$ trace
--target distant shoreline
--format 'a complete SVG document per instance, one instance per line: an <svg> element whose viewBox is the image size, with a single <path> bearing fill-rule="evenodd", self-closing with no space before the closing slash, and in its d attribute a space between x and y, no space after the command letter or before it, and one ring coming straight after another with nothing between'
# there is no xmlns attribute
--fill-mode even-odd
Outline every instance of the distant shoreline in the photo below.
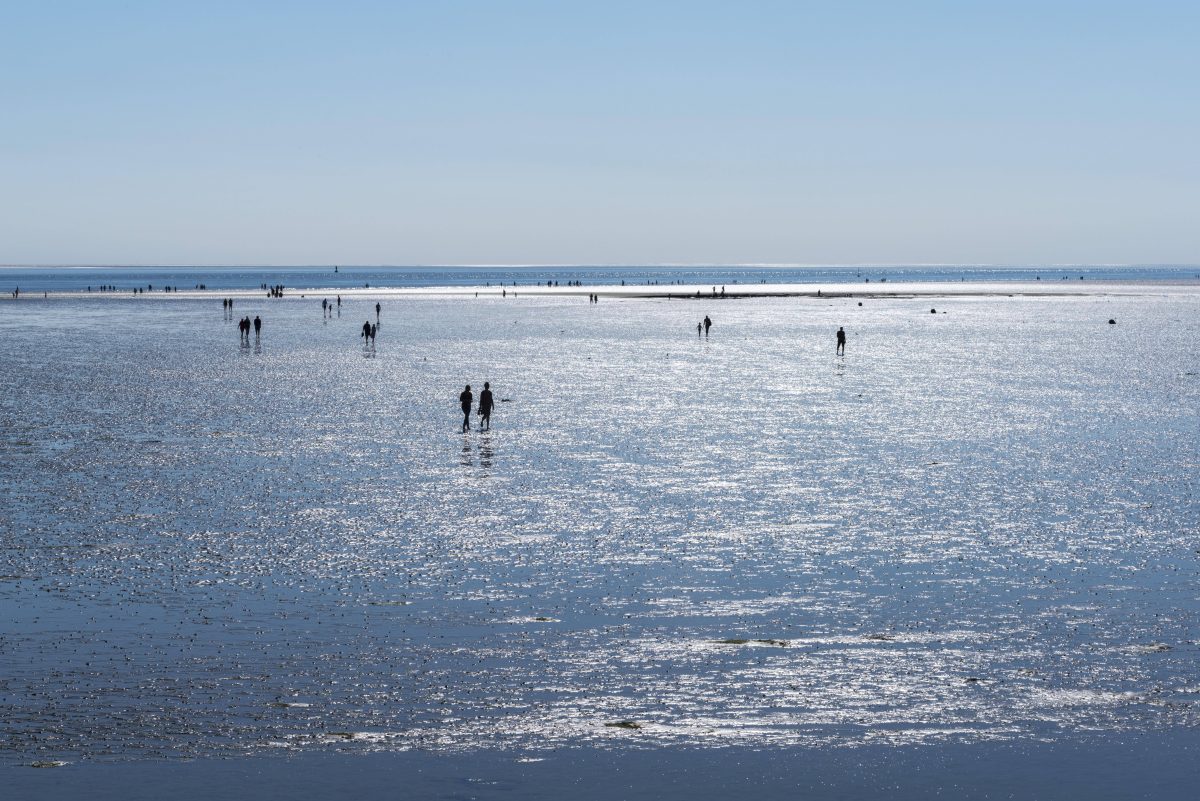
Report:
<svg viewBox="0 0 1200 801"><path fill-rule="evenodd" d="M622 299L700 301L708 302L777 298L823 300L859 300L991 297L1079 297L1149 295L1200 295L1200 281L1144 280L984 282L878 282L834 285L790 284L726 285L724 295L719 288L714 296L711 285L653 286L620 286L602 285L577 287L515 286L385 287L308 287L286 288L283 298L267 298L265 290L240 288L182 289L167 292L160 289L134 294L127 288L106 291L58 290L25 291L15 300L9 291L0 296L0 301L19 302L42 300L211 300L226 298L289 301L341 297L345 299L400 299L443 298L502 300L587 298L591 294L610 300Z"/></svg>

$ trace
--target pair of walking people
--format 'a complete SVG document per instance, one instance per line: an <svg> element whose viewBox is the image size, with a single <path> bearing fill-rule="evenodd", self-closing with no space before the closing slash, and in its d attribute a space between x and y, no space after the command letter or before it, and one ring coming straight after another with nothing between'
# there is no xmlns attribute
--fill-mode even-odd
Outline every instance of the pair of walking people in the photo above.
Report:
<svg viewBox="0 0 1200 801"><path fill-rule="evenodd" d="M489 382L485 382L484 387L479 396L478 413L480 417L480 430L490 430L490 417L494 404ZM470 415L474 399L470 384L468 384L460 395L459 402L464 415L462 425L462 432L470 431Z"/></svg>
<svg viewBox="0 0 1200 801"><path fill-rule="evenodd" d="M256 340L260 337L262 324L260 316L255 316L253 323L248 316L239 321L239 330L243 343L248 343L250 331L252 326L254 331Z"/></svg>

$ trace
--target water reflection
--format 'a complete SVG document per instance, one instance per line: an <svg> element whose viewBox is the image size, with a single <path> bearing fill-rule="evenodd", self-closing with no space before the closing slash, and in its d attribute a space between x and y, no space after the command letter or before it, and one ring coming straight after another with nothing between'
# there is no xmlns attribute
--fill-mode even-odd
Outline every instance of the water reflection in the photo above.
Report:
<svg viewBox="0 0 1200 801"><path fill-rule="evenodd" d="M859 343L828 371L829 332L844 322L846 309L818 308L797 323L794 300L727 306L708 351L689 347L696 307L669 303L547 304L533 314L467 301L395 302L407 356L362 364L345 327L316 325L309 304L272 301L271 348L252 364L230 357L230 332L203 303L145 304L131 320L65 302L48 332L44 309L10 308L0 320L0 397L7 428L0 451L8 491L0 508L0 600L6 649L0 705L0 761L197 756L266 749L547 748L592 743L827 745L1052 738L1066 730L1140 731L1200 724L1194 672L1196 553L1194 342L1200 340L1200 317L1155 326L1159 336L1092 341L1096 319L1161 320L1158 302L1116 296L1099 300L975 300L933 331L904 301L872 304L879 341ZM456 436L461 376L505 376L496 432ZM172 359L146 330L167 332Z"/></svg>

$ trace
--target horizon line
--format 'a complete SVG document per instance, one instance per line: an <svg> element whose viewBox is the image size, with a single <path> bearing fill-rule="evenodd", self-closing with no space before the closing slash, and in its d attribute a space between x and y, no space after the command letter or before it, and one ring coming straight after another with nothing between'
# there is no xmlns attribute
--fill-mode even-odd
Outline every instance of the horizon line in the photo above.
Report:
<svg viewBox="0 0 1200 801"><path fill-rule="evenodd" d="M1058 263L954 262L731 262L672 262L578 263L556 262L532 263L479 263L351 264L335 263L321 264L225 263L212 264L194 263L2 263L0 269L141 269L160 268L183 269L286 269L309 268L388 269L404 270L421 269L538 269L554 268L569 269L630 269L747 268L770 269L862 268L943 268L948 267L971 268L1011 269L1084 267L1130 268L1199 268L1200 262L1062 262Z"/></svg>

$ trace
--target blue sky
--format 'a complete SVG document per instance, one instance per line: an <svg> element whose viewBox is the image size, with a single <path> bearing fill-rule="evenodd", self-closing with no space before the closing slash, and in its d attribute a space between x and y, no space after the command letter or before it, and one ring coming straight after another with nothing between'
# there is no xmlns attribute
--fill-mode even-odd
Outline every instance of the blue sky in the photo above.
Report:
<svg viewBox="0 0 1200 801"><path fill-rule="evenodd" d="M1200 250L1200 4L1193 2L841 2L336 2L8 2L0 13L0 263L247 264L664 263L1197 263Z"/></svg>

